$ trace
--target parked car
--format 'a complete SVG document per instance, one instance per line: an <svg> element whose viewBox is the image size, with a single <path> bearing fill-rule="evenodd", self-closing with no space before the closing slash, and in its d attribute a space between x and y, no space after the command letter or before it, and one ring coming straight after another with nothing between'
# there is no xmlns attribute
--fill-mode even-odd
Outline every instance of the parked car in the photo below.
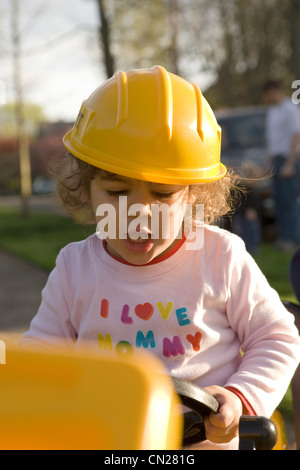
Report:
<svg viewBox="0 0 300 470"><path fill-rule="evenodd" d="M54 192L55 188L55 184L53 180L42 176L39 176L35 178L33 182L32 187L33 194L40 195L48 195Z"/></svg>
<svg viewBox="0 0 300 470"><path fill-rule="evenodd" d="M254 189L261 201L261 215L263 224L273 223L274 213L274 203L272 195L272 187L271 178L266 171L267 161L267 157L265 131L266 114L267 108L263 106L255 106L253 107L226 109L215 113L219 124L222 129L222 161L228 168L232 168L239 174L246 177L249 175L249 170L251 170L251 177L255 174L258 179Z"/></svg>

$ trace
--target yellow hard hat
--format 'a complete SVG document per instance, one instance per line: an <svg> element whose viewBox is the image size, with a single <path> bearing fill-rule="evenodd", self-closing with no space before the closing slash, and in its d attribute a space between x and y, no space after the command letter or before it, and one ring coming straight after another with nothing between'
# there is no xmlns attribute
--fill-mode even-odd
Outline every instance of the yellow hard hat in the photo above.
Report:
<svg viewBox="0 0 300 470"><path fill-rule="evenodd" d="M98 88L83 103L74 126L64 137L64 145L76 157L96 167L124 176L152 182L171 184L186 184L211 182L222 178L226 173L226 167L220 162L221 130L210 107L197 86L167 71L161 65L146 69L134 70L127 73L120 71Z"/></svg>

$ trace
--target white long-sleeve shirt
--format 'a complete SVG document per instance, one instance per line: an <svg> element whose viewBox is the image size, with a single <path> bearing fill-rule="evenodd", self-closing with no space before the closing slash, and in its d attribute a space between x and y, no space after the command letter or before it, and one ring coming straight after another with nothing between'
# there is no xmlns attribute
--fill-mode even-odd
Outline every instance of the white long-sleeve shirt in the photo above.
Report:
<svg viewBox="0 0 300 470"><path fill-rule="evenodd" d="M292 141L295 135L300 135L300 114L296 105L291 102L291 100L286 98L279 103L280 104L270 106L267 113L266 128L266 137L268 154L273 157L280 155L284 157L288 157L292 149Z"/></svg>
<svg viewBox="0 0 300 470"><path fill-rule="evenodd" d="M180 243L166 256L149 265L143 266L132 266L115 259L107 252L103 243L95 234L83 241L68 244L58 255L56 264L42 293L42 301L38 312L22 339L23 346L37 342L47 341L49 337L59 337L78 344L83 340L95 340L100 351L107 348L122 355L137 348L144 348L156 354L164 363L171 375L191 381L202 387L213 385L232 387L241 393L259 415L270 416L284 395L299 362L300 350L298 332L294 325L294 317L284 308L277 294L271 287L251 256L246 252L243 241L235 235L213 226L204 226L204 247L195 251L185 249L185 243Z"/></svg>

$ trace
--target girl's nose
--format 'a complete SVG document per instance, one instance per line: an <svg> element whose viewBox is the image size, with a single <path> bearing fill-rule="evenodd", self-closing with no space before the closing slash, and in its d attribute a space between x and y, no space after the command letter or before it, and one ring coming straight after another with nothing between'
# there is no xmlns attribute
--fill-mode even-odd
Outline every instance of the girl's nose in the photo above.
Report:
<svg viewBox="0 0 300 470"><path fill-rule="evenodd" d="M130 232L134 226L135 237L147 238L151 233L149 226L150 221L152 214L151 204L153 203L153 199L145 184L137 184L136 188L132 192L128 201L128 218L130 223L128 228Z"/></svg>
<svg viewBox="0 0 300 470"><path fill-rule="evenodd" d="M153 196L152 196L147 183L142 181L138 181L135 187L132 191L130 196L128 199L128 208L132 207L131 213L128 212L128 215L136 215L132 212L139 211L141 216L145 216L151 217L152 213L151 208L151 204L153 204L154 200Z"/></svg>

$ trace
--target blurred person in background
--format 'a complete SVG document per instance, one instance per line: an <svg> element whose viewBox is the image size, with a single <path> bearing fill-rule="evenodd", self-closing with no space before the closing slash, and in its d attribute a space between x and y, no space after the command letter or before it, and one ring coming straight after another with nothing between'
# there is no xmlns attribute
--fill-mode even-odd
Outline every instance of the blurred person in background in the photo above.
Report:
<svg viewBox="0 0 300 470"><path fill-rule="evenodd" d="M260 196L256 189L257 189L260 173L260 169L256 165L250 164L243 169L243 175L242 173L243 180L241 185L243 192L242 190L241 198L233 216L232 223L232 231L241 237L244 241L248 252L254 254L258 252L262 239L261 221L262 205Z"/></svg>
<svg viewBox="0 0 300 470"><path fill-rule="evenodd" d="M296 106L285 95L283 87L279 81L270 80L263 86L263 93L264 99L269 108L267 113L266 126L266 133L268 157L268 163L273 172L273 186L275 205L275 215L279 234L279 238L276 244L278 249L285 251L293 251L297 245L298 239L298 214L297 195L300 187L297 169L299 158L300 130L300 116Z"/></svg>
<svg viewBox="0 0 300 470"><path fill-rule="evenodd" d="M291 259L289 267L289 277L292 285L293 291L299 303L300 303L300 246L298 246L297 250L296 250Z"/></svg>

